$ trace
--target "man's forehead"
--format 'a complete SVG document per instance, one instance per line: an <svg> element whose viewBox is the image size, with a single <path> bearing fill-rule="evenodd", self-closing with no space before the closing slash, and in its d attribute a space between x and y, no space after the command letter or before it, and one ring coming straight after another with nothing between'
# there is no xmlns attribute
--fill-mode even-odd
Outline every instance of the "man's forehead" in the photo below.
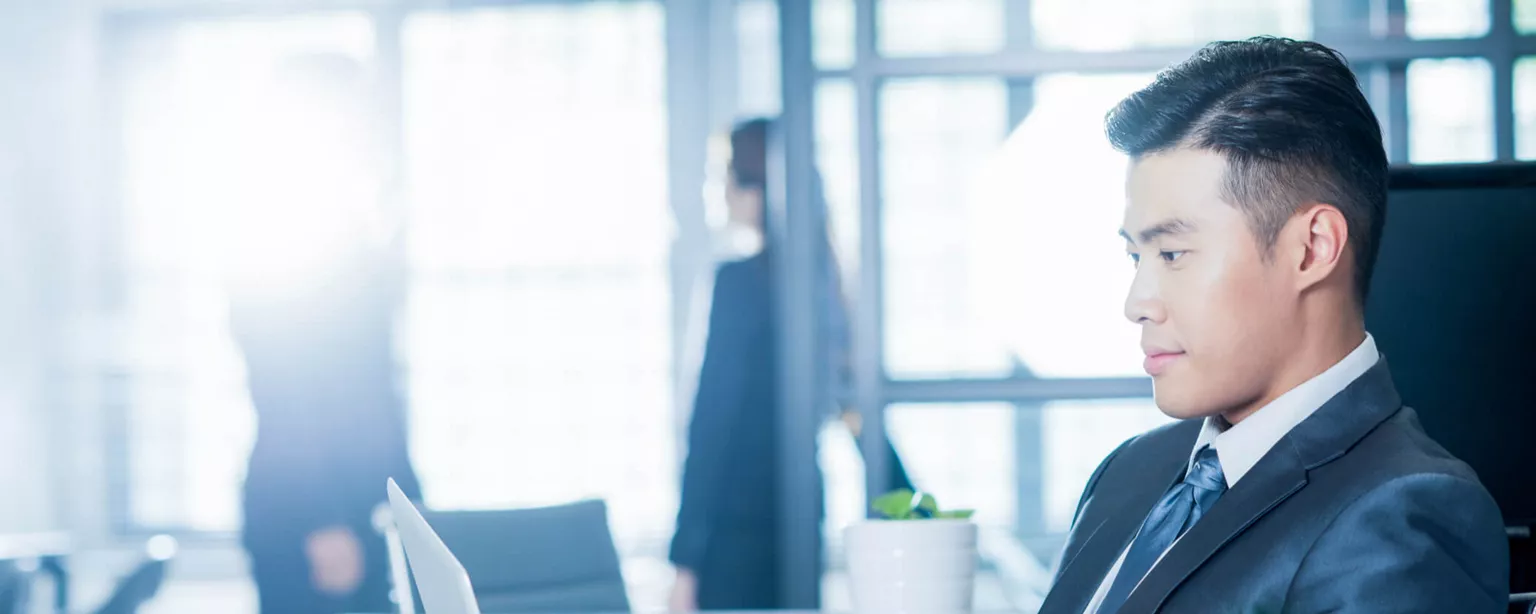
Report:
<svg viewBox="0 0 1536 614"><path fill-rule="evenodd" d="M1128 190L1121 226L1123 233L1136 238L1169 235L1191 234L1198 230L1207 216L1201 199L1190 193L1160 194L1148 194L1144 191Z"/></svg>
<svg viewBox="0 0 1536 614"><path fill-rule="evenodd" d="M1135 230L1173 220L1188 221L1190 226L1199 226L1198 222L1207 215L1203 201L1191 194L1159 195L1136 194L1128 192L1123 215L1122 226L1127 230Z"/></svg>
<svg viewBox="0 0 1536 614"><path fill-rule="evenodd" d="M1189 149L1175 149L1168 151L1133 157L1128 165L1125 192L1126 197L1122 229L1132 236L1139 236L1146 231L1157 230L1159 234L1174 234L1194 232L1220 208L1230 208L1223 199L1222 188L1226 165L1223 157L1215 152Z"/></svg>

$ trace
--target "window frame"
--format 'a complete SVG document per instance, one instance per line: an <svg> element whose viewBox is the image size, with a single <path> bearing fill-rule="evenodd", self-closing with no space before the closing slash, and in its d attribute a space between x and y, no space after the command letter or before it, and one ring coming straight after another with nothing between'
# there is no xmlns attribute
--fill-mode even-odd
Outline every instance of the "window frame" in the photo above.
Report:
<svg viewBox="0 0 1536 614"><path fill-rule="evenodd" d="M1063 51L1037 48L1031 44L1030 0L1007 1L1008 46L992 54L925 57L882 57L877 50L878 0L855 0L855 60L850 68L817 69L799 86L813 88L823 80L844 79L854 83L857 116L860 211L860 264L856 310L853 317L855 369L852 385L839 390L839 395L861 409L870 496L884 491L877 455L868 453L884 444L879 412L867 411L893 403L995 401L1026 403L1064 399L1150 396L1150 381L1145 378L1067 378L1063 379L985 378L914 379L889 377L884 367L882 200L878 97L886 81L899 78L981 76L1005 79L1010 86L1012 124L1028 112L1029 83L1036 77L1058 72L1091 73L1153 72L1190 56L1198 47L1149 48L1118 51ZM1536 35L1515 32L1511 0L1490 0L1491 28L1485 36L1464 39L1410 40L1403 30L1406 1L1345 0L1361 15L1368 15L1370 29L1347 30L1319 20L1319 11L1331 0L1313 0L1314 32L1324 33L1316 39L1340 51L1356 66L1368 95L1383 122L1392 163L1407 163L1408 142L1406 72L1408 61L1469 56L1487 59L1493 68L1495 163L1514 160L1513 68L1519 57L1536 54ZM810 26L784 22L781 29Z"/></svg>
<svg viewBox="0 0 1536 614"><path fill-rule="evenodd" d="M668 156L667 183L669 207L678 223L669 267L673 357L670 365L675 373L682 360L685 335L701 261L710 251L700 186L704 181L707 137L716 126L722 102L735 102L711 87L709 76L692 62L708 63L708 49L720 46L718 41L700 41L686 34L711 28L708 0L457 0L447 3L424 0L325 0L309 3L242 2L104 10L101 17L103 107L107 152L104 166L112 185L121 185L124 168L120 152L127 67L117 61L135 36L191 22L254 18L287 18L340 13L366 14L374 30L373 54L384 120L383 167L397 175L404 169L403 56L403 27L407 18L419 12L454 12L540 5L649 2L659 5L664 17L664 51ZM128 392L139 374L116 354L105 360L82 366L82 376L104 392L97 402L106 425L101 434L105 454L101 479L105 497L103 528L113 538L135 540L157 535L171 535L186 543L229 544L238 541L238 531L208 531L181 525L144 524L133 519L130 424L133 409ZM106 195L105 215L117 224L118 234L109 234L105 251L111 255L105 273L113 292L107 310L117 309L131 279L120 263L125 250L123 192L113 190ZM402 182L389 179L382 203L403 204Z"/></svg>
<svg viewBox="0 0 1536 614"><path fill-rule="evenodd" d="M1190 56L1198 47L1147 48L1115 51L1066 51L1037 48L1032 42L1031 0L1008 0L1005 5L1006 46L995 53L925 57L883 57L878 50L879 0L853 0L854 59L846 68L824 69L813 64L812 0L780 0L780 38L785 109L811 108L814 93L820 83L843 79L853 84L858 175L858 267L851 313L852 367L850 379L817 392L826 401L856 407L861 418L860 448L865 464L867 501L887 491L890 485L885 450L889 440L883 416L888 405L906 403L1006 402L1027 406L1062 399L1150 398L1151 380L1142 377L1037 379L1017 377L922 379L892 377L886 368L882 170L879 114L881 89L889 80L910 77L987 77L1003 79L1009 86L1010 125L1016 125L1030 111L1033 79L1049 73L1115 73L1156 71ZM1352 63L1381 122L1390 162L1407 164L1409 148L1407 65L1412 60L1460 57L1485 58L1492 66L1494 164L1515 159L1514 65L1521 56L1536 55L1536 35L1516 32L1512 0L1489 0L1490 31L1482 37L1415 41L1406 34L1407 0L1311 0L1313 38L1342 52ZM798 553L820 550L820 534L808 519L783 531L787 550ZM785 563L787 596L813 595L819 573ZM814 139L814 117L785 116L786 140L799 141ZM814 172L814 157L780 153L790 178ZM782 328L781 348L816 342L808 325ZM786 280L780 288L791 304L808 305L815 291ZM809 418L785 406L780 429L787 433L802 432ZM782 462L786 471L793 469L797 451L785 448ZM814 269L793 267L789 278L811 277ZM791 322L815 317L786 312L780 317ZM796 207L794 185L789 182L789 207ZM809 263L806 257L790 257L786 263Z"/></svg>

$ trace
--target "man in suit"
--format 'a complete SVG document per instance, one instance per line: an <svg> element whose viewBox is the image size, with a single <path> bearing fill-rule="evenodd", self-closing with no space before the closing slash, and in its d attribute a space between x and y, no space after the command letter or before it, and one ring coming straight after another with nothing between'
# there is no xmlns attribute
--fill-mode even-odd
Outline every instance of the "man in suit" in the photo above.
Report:
<svg viewBox="0 0 1536 614"><path fill-rule="evenodd" d="M688 430L688 450L683 469L679 510L669 555L677 573L668 606L673 613L713 610L769 610L783 607L779 586L781 552L776 519L779 477L775 454L777 444L776 327L772 311L775 293L771 267L773 246L764 213L769 138L774 120L763 118L741 122L730 132L720 193L710 200L717 207L723 262L716 270L708 316L705 345ZM821 265L831 296L825 305L826 335L835 366L846 350L846 316L836 265L828 243ZM886 448L893 485L912 487L894 448Z"/></svg>
<svg viewBox="0 0 1536 614"><path fill-rule="evenodd" d="M1105 459L1087 484L1043 614L1125 614L1155 612L1283 612L1438 613L1503 612L1508 601L1508 554L1499 510L1474 473L1424 434L1413 409L1402 406L1385 360L1364 328L1362 310L1385 214L1387 163L1376 118L1341 55L1319 44L1266 37L1210 45L1110 110L1105 125L1112 144L1130 156L1123 233L1136 273L1125 306L1126 317L1141 327L1146 369L1154 379L1156 404L1178 422L1127 441Z"/></svg>

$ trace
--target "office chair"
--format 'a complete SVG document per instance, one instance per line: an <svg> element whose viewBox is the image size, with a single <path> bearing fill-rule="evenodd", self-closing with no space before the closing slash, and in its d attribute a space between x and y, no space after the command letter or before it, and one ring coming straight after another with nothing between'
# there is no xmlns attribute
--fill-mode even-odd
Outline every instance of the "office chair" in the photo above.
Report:
<svg viewBox="0 0 1536 614"><path fill-rule="evenodd" d="M66 599L68 591L67 578L61 558L56 555L40 556L0 561L0 614L18 614L38 611L33 601L33 585L40 575L51 575L55 583L53 610L62 614L70 611ZM162 535L147 540L145 559L130 573L121 580L107 599L93 614L136 614L141 606L157 594L165 580L168 564L176 553L176 542L172 537Z"/></svg>
<svg viewBox="0 0 1536 614"><path fill-rule="evenodd" d="M178 546L173 538L163 535L152 538L147 542L145 557L133 571L122 579L107 600L95 610L94 614L136 614L142 605L152 599L159 592L165 581L170 561L175 555Z"/></svg>
<svg viewBox="0 0 1536 614"><path fill-rule="evenodd" d="M1511 595L1510 599L1509 614L1536 614L1536 593L1518 593Z"/></svg>
<svg viewBox="0 0 1536 614"><path fill-rule="evenodd" d="M604 612L629 611L629 604L617 553L608 525L605 502L590 500L560 506L492 511L422 511L425 518L459 560L470 576L481 610L488 612ZM384 535L388 546L393 594L401 614L415 614L409 569L393 522L388 520L387 507L375 514L375 523Z"/></svg>
<svg viewBox="0 0 1536 614"><path fill-rule="evenodd" d="M0 565L0 614L20 614L28 609L33 574L15 561L2 561Z"/></svg>
<svg viewBox="0 0 1536 614"><path fill-rule="evenodd" d="M1528 523L1506 527L1509 540L1511 559L1511 586L1515 593L1510 596L1509 614L1536 614L1536 591L1536 584L1531 584L1536 578L1536 545L1532 539L1532 527Z"/></svg>

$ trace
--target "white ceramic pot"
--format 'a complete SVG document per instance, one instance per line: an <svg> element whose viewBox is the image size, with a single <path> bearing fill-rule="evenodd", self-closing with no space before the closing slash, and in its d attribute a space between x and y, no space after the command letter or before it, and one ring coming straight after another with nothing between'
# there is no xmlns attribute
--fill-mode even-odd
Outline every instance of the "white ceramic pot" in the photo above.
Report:
<svg viewBox="0 0 1536 614"><path fill-rule="evenodd" d="M853 603L857 612L864 614L951 614L971 611L977 555L977 526L969 520L924 519L899 521L873 520L849 526L845 532L845 543Z"/></svg>

